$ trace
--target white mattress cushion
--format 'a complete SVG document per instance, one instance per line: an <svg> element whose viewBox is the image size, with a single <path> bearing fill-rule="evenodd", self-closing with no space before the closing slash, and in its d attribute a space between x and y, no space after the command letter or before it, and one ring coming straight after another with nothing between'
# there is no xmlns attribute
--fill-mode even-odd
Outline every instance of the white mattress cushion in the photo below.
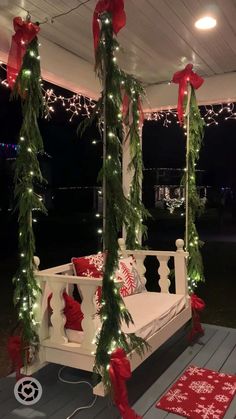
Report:
<svg viewBox="0 0 236 419"><path fill-rule="evenodd" d="M135 294L124 298L124 302L132 317L135 324L130 324L128 328L125 322L122 326L122 330L126 333L133 333L145 339L149 338L153 334L161 328L185 307L186 303L186 299L184 295L180 295L164 293L150 292L142 292L144 293ZM69 341L74 342L81 343L83 336L83 332L78 332L67 328L66 333ZM94 320L97 328L100 322L97 316Z"/></svg>
<svg viewBox="0 0 236 419"><path fill-rule="evenodd" d="M129 296L124 299L125 304L133 319L134 323L129 325L129 327L124 323L122 326L122 330L126 333L134 333L137 335L146 339L162 327L184 308L186 303L185 296L173 294L152 292L143 293Z"/></svg>

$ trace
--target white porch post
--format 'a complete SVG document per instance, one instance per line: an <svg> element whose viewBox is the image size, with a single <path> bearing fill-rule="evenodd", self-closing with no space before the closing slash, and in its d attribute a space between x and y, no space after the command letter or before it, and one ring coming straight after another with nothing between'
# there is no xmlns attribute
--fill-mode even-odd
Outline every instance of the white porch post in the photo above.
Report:
<svg viewBox="0 0 236 419"><path fill-rule="evenodd" d="M122 150L122 180L123 190L125 197L128 197L130 192L130 186L132 181L133 175L133 170L129 170L128 168L131 160L130 151L130 137L128 133L129 128L127 127L129 126L124 126L124 138ZM125 226L123 226L122 232L122 236L126 241L126 231Z"/></svg>

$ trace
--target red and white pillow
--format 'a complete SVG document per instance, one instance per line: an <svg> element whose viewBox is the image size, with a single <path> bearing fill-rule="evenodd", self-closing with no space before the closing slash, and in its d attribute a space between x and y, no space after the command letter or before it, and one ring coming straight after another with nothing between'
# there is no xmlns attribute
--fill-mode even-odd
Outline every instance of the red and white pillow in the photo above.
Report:
<svg viewBox="0 0 236 419"><path fill-rule="evenodd" d="M135 266L135 259L130 256L126 258L120 259L117 271L115 272L115 276L117 280L123 280L123 285L120 289L120 293L122 297L146 291L145 286L143 285L140 277ZM99 254L76 258L75 257L71 259L74 269L74 273L78 276L90 277L97 278L102 278L103 274L104 254L102 253L97 253ZM98 287L96 298L99 301L101 297L101 287Z"/></svg>
<svg viewBox="0 0 236 419"><path fill-rule="evenodd" d="M118 269L115 273L116 279L121 280L123 280L123 285L120 289L120 293L122 297L126 297L130 295L136 294L142 292L146 290L144 285L143 285L140 277L138 273L135 265L136 265L135 259L133 257L129 256L129 257L121 259L119 261Z"/></svg>
<svg viewBox="0 0 236 419"><path fill-rule="evenodd" d="M99 253L93 255L75 258L74 256L71 260L71 261L73 265L74 274L78 276L90 277L95 278L102 278L103 276L104 253L99 252ZM95 294L95 304L97 307L99 310L102 293L102 287L99 286Z"/></svg>
<svg viewBox="0 0 236 419"><path fill-rule="evenodd" d="M73 265L75 275L80 276L98 278L102 278L103 274L104 257L104 253L100 252L94 255L93 255L75 258L74 256L71 260L71 261Z"/></svg>

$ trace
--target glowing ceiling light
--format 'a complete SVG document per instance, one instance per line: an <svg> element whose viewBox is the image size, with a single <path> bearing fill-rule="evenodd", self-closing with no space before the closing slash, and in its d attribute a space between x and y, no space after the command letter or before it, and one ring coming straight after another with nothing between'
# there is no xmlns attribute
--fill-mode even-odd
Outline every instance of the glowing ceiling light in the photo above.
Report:
<svg viewBox="0 0 236 419"><path fill-rule="evenodd" d="M204 30L210 29L216 26L217 22L216 19L210 16L205 16L199 19L195 22L195 27L199 29Z"/></svg>

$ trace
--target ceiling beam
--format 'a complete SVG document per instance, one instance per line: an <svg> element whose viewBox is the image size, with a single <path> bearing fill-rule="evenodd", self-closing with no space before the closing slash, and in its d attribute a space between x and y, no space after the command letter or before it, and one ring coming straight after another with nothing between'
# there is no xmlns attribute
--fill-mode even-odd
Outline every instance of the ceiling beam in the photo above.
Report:
<svg viewBox="0 0 236 419"><path fill-rule="evenodd" d="M200 105L214 104L219 103L236 102L236 72L235 72L211 76L206 78L203 84L196 92L198 103ZM178 97L178 85L172 83L170 84L167 83L163 84L151 85L146 88L147 99L144 103L144 108L145 112L162 110L160 109L176 108Z"/></svg>

